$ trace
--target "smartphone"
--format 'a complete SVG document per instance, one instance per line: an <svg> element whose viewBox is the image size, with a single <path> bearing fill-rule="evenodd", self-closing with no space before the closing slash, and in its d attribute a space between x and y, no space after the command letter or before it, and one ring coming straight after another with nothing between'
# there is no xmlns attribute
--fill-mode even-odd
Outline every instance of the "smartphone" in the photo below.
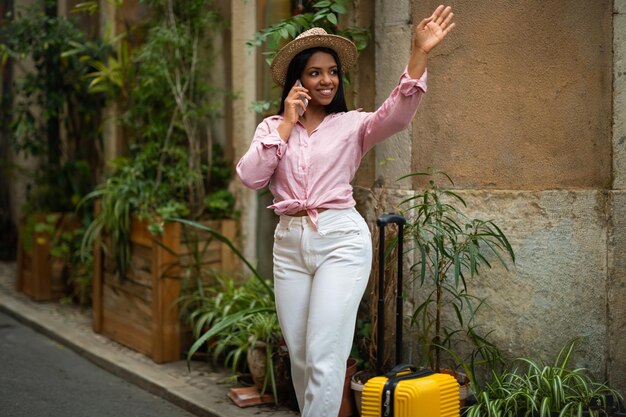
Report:
<svg viewBox="0 0 626 417"><path fill-rule="evenodd" d="M303 115L305 110L301 109L303 108L298 107L297 110L297 111L300 117L301 116ZM303 101L305 108L308 106L308 99L304 98L300 99ZM296 85L300 87L302 87L302 85L299 79L298 78Z"/></svg>

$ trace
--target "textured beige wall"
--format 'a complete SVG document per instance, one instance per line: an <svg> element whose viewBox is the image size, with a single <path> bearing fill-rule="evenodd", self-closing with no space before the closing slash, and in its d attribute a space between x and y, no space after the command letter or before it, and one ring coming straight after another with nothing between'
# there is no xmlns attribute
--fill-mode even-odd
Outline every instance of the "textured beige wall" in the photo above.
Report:
<svg viewBox="0 0 626 417"><path fill-rule="evenodd" d="M567 341L577 337L583 338L578 344L571 366L588 368L599 378L605 378L608 339L606 311L607 247L607 224L606 220L607 192L594 190L495 191L483 190L459 191L467 203L472 216L494 220L505 232L516 252L516 264L508 271L494 263L495 268L475 278L470 285L472 294L487 298L487 307L481 310L479 321L483 332L494 331L491 337L506 354L552 361L557 352Z"/></svg>
<svg viewBox="0 0 626 417"><path fill-rule="evenodd" d="M623 194L626 165L623 122L626 118L626 101L620 84L626 83L623 58L626 54L626 0L612 0L526 1L460 1L454 4L458 26L442 46L435 50L429 64L429 90L414 121L410 144L393 140L375 151L376 164L386 155L412 153L411 170L422 170L430 165L449 173L476 216L495 220L510 239L518 258L513 270L493 269L471 284L474 292L486 298L491 307L480 316L480 324L493 332L492 339L509 356L525 355L538 359L553 356L567 340L584 335L572 365L588 367L600 379L608 378L612 385L626 394L624 333L626 318L623 302L626 286L623 257L626 240L623 222L626 200ZM406 58L403 53L386 53L391 62L379 58L381 53L400 50L398 34L429 13L440 3L430 0L410 0L412 20L403 21L399 11L406 2L400 1L395 8L379 6L390 2L376 0L376 35L376 78L387 79L390 65L398 67ZM393 181L406 171L406 159L376 168L376 175L383 175L390 196L404 196L408 190ZM386 86L377 81L376 97L389 93Z"/></svg>
<svg viewBox="0 0 626 417"><path fill-rule="evenodd" d="M413 169L436 166L449 173L460 187L506 189L606 188L611 184L611 102L612 68L612 9L610 0L527 1L493 0L489 1L459 1L454 4L458 26L440 49L436 49L430 64L429 94L414 124ZM438 1L413 1L413 12L416 18L428 15Z"/></svg>

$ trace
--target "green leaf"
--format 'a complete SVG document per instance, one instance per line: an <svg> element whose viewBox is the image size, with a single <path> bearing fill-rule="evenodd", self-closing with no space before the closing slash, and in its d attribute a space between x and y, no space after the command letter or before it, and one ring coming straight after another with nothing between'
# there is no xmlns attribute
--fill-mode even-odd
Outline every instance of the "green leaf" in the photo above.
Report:
<svg viewBox="0 0 626 417"><path fill-rule="evenodd" d="M337 3L332 5L331 6L331 10L332 10L337 13L342 15L347 13L347 9L344 6Z"/></svg>
<svg viewBox="0 0 626 417"><path fill-rule="evenodd" d="M334 25L335 25L338 23L336 15L332 13L330 13L326 15L326 19L331 23Z"/></svg>
<svg viewBox="0 0 626 417"><path fill-rule="evenodd" d="M328 7L331 6L331 1L329 0L323 0L314 4L313 7L320 8Z"/></svg>
<svg viewBox="0 0 626 417"><path fill-rule="evenodd" d="M286 27L287 30L292 38L295 38L297 35L297 30L295 26L291 24L287 24Z"/></svg>

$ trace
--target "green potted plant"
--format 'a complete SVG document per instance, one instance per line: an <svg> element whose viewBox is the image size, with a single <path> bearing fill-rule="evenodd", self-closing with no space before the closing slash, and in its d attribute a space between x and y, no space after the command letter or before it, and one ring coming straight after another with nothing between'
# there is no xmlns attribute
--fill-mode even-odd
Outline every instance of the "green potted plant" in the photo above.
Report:
<svg viewBox="0 0 626 417"><path fill-rule="evenodd" d="M192 312L198 319L194 324L197 338L188 355L188 359L205 344L215 360L221 359L222 363L232 369L234 375L241 373L249 372L253 381L261 395L267 392L271 392L276 403L286 400L290 383L287 351L280 346L284 346L272 297L264 297L260 294L267 294L255 278L249 278L241 284L236 285L225 314L217 316L214 314L225 300L217 294L214 295L215 304L205 302L201 309ZM216 291L225 294L219 290L225 287L218 287ZM211 316L211 321L203 321Z"/></svg>
<svg viewBox="0 0 626 417"><path fill-rule="evenodd" d="M561 350L552 365L526 358L519 358L511 362L502 373L493 372L491 380L482 391L476 393L476 403L466 408L463 415L467 417L506 417L531 416L535 417L614 416L624 415L619 409L622 398L619 393L605 384L594 381L587 370L580 368L570 369L569 362L576 343L576 339L567 343Z"/></svg>
<svg viewBox="0 0 626 417"><path fill-rule="evenodd" d="M196 283L188 293L180 297L179 303L182 316L192 327L195 341L187 353L188 363L200 349L206 348L215 361L220 361L236 374L249 370L254 383L262 394L271 389L275 402L284 398L289 386L287 356L280 348L282 337L276 314L273 289L268 281L260 276L256 270L225 237L219 236L207 226L193 221L179 219L183 224L214 234L236 254L253 274L246 279L237 279L231 274L217 273L213 272L213 284L205 285L206 279L197 273L198 268L194 266L194 278Z"/></svg>
<svg viewBox="0 0 626 417"><path fill-rule="evenodd" d="M18 258L18 288L39 301L61 297L66 283L59 271L81 269L80 260L71 256L50 256L51 248L64 232L80 230L78 226L92 215L88 207L74 215L79 197L89 191L95 183L100 167L100 114L104 103L103 96L88 92L89 84L85 77L90 67L77 57L64 55L70 42L87 42L87 37L74 19L56 15L56 3L46 2L19 11L0 28L0 53L3 71L10 65L20 67L24 75L16 79L11 88L12 105L2 107L2 122L8 124L14 150L26 158L36 158L35 169L13 167L16 172L28 175L27 196L19 233ZM104 55L105 47L97 40L92 40L84 53L96 58ZM59 266L53 266L55 257Z"/></svg>
<svg viewBox="0 0 626 417"><path fill-rule="evenodd" d="M472 328L475 314L485 301L468 292L468 280L477 278L482 268L491 268L493 261L508 269L507 259L515 263L514 251L504 233L493 221L470 217L466 214L467 206L462 197L450 189L439 186L434 178L438 174L454 185L453 181L445 174L431 171L413 173L403 177L424 176L429 177L427 188L402 201L400 205L407 219L407 238L417 260L410 268L411 279L418 284L419 292L425 296L415 307L411 316L411 323L419 328L421 360L438 372L442 365L443 347L450 348L455 336L465 333ZM447 318L445 314L451 314L452 318Z"/></svg>

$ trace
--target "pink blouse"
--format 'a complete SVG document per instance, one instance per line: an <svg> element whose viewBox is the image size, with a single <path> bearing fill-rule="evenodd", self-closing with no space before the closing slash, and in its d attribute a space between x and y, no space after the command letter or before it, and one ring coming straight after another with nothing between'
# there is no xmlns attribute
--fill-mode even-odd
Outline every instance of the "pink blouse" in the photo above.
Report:
<svg viewBox="0 0 626 417"><path fill-rule="evenodd" d="M351 182L364 155L376 144L407 127L415 115L422 96L426 90L427 71L418 79L412 79L405 70L397 86L379 109L372 113L357 111L329 114L309 136L304 126L299 123L295 125L287 142L282 140L277 130L283 116L272 116L265 119L258 125L250 148L237 164L236 170L242 182L249 188L260 189L268 185L274 197L273 204L267 208L273 208L276 214L294 214L305 209L313 222L317 224L317 208L343 209L355 206Z"/></svg>

